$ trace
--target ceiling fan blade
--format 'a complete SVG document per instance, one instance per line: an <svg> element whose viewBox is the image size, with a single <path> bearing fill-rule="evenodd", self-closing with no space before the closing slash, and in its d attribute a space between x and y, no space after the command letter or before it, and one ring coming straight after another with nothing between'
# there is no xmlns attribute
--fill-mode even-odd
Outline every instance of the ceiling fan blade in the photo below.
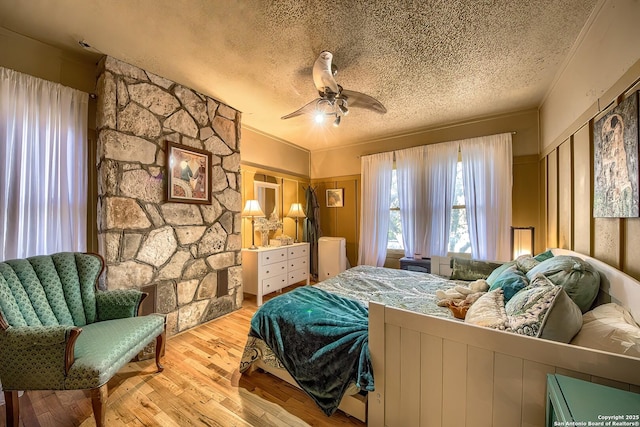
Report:
<svg viewBox="0 0 640 427"><path fill-rule="evenodd" d="M365 94L360 92L343 89L341 92L340 96L347 99L348 104L349 108L353 107L358 108L363 108L371 110L381 114L387 113L387 110L381 102L371 96Z"/></svg>
<svg viewBox="0 0 640 427"><path fill-rule="evenodd" d="M281 117L282 120L287 119L299 116L304 114L311 113L315 110L317 104L320 99L321 98L317 98L312 101L308 103L304 106L297 110L291 113Z"/></svg>

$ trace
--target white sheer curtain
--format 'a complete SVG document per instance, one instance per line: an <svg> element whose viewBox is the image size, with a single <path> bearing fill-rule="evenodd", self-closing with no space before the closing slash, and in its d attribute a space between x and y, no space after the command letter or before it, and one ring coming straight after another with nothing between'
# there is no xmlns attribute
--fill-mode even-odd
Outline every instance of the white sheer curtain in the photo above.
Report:
<svg viewBox="0 0 640 427"><path fill-rule="evenodd" d="M62 251L86 251L87 161L87 136L88 94L60 85L0 67L0 260L10 259Z"/></svg>
<svg viewBox="0 0 640 427"><path fill-rule="evenodd" d="M508 133L464 140L459 143L461 151L465 201L472 253L472 258L492 260L509 260L512 199L512 135Z"/></svg>
<svg viewBox="0 0 640 427"><path fill-rule="evenodd" d="M416 254L422 254L426 256L429 252L423 252L423 245L429 223L429 209L426 201L425 186L425 166L426 146L420 146L396 151L396 172L399 204L402 228L402 233L405 256L412 257Z"/></svg>
<svg viewBox="0 0 640 427"><path fill-rule="evenodd" d="M431 256L446 256L448 252L449 234L452 208L454 200L456 169L459 144L454 142L434 144L426 146L426 162L425 166L426 176L426 204L429 208L428 213L425 217L427 233L424 239L422 254L427 254Z"/></svg>
<svg viewBox="0 0 640 427"><path fill-rule="evenodd" d="M393 165L393 152L388 152L361 157L361 173L362 207L360 217L360 235L358 265L364 264L379 266L384 265L387 245L390 214L390 195Z"/></svg>

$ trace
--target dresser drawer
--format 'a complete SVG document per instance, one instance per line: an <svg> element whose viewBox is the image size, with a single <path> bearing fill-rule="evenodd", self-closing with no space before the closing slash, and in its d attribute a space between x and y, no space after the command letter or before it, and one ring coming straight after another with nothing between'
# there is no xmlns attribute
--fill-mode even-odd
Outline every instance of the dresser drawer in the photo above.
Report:
<svg viewBox="0 0 640 427"><path fill-rule="evenodd" d="M300 258L288 259L287 264L288 262L288 267L289 271L293 270L294 269L299 269L301 268L308 269L308 265L309 261L307 258L303 257L304 258Z"/></svg>
<svg viewBox="0 0 640 427"><path fill-rule="evenodd" d="M283 261L287 259L287 250L284 248L280 249L265 251L260 253L260 265L267 265Z"/></svg>
<svg viewBox="0 0 640 427"><path fill-rule="evenodd" d="M309 271L305 266L305 268L289 271L289 277L288 284L292 284L308 280L309 273L307 272Z"/></svg>
<svg viewBox="0 0 640 427"><path fill-rule="evenodd" d="M260 277L264 279L272 277L278 275L285 274L287 271L287 261L280 261L280 262L264 265L260 267Z"/></svg>
<svg viewBox="0 0 640 427"><path fill-rule="evenodd" d="M288 258L290 259L294 258L298 258L307 256L308 258L309 250L309 245L303 245L299 246L293 246L289 248L288 249Z"/></svg>
<svg viewBox="0 0 640 427"><path fill-rule="evenodd" d="M287 274L282 274L277 276L266 279L262 281L262 294L267 294L283 288L287 286L288 282L287 281L288 279Z"/></svg>

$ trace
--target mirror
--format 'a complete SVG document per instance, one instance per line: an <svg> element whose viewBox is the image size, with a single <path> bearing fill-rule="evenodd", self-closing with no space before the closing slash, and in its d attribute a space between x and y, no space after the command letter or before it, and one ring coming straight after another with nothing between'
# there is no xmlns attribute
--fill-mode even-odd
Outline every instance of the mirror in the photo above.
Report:
<svg viewBox="0 0 640 427"><path fill-rule="evenodd" d="M272 214L275 212L276 219L280 217L279 206L280 201L279 196L279 184L259 181L254 181L254 197L259 203L267 219L271 218Z"/></svg>

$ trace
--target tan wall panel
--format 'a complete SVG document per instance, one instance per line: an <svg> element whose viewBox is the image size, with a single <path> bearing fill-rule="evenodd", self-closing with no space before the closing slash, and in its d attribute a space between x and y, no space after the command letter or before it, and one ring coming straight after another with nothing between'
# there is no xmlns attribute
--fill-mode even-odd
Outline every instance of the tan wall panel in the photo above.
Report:
<svg viewBox="0 0 640 427"><path fill-rule="evenodd" d="M365 155L428 144L452 141L481 136L509 132L517 132L513 137L513 157L537 155L539 151L538 112L534 109L467 122L427 130L397 137L371 141L365 143L324 150L315 150L311 155L311 178L324 180L333 177L360 174L360 156Z"/></svg>
<svg viewBox="0 0 640 427"><path fill-rule="evenodd" d="M539 197L539 206L540 220L539 222L540 228L539 232L536 232L536 248L540 248L535 251L539 253L551 247L548 245L547 238L548 235L547 230L548 215L547 202L548 182L547 177L547 157L543 157L539 163L539 170L540 184L539 188L541 189ZM540 241L541 245L538 245Z"/></svg>
<svg viewBox="0 0 640 427"><path fill-rule="evenodd" d="M538 156L522 156L513 159L513 179L512 202L512 226L535 226L538 234L539 215L539 211L538 207L540 195L539 190L539 181ZM541 248L536 242L536 248Z"/></svg>
<svg viewBox="0 0 640 427"><path fill-rule="evenodd" d="M257 175L266 175L273 178L268 181L280 184L280 202L278 207L278 211L283 224L283 230L274 232L271 237L276 237L283 233L295 239L295 220L285 216L289 211L291 204L297 202L301 203L304 210L306 207L306 202L304 190L309 184L309 180L302 177L298 177L271 170L264 168L257 168L250 165L241 164L241 174L242 180L241 184L242 204L243 208L246 201L254 198L254 180ZM249 218L243 218L242 223L242 247L248 247L251 245L251 222ZM302 218L299 222L299 230L298 234L300 242L304 240ZM255 244L260 246L260 233L255 232Z"/></svg>
<svg viewBox="0 0 640 427"><path fill-rule="evenodd" d="M307 178L310 176L310 152L307 150L289 143L261 133L253 129L242 127L241 154L241 160L243 164L291 175Z"/></svg>
<svg viewBox="0 0 640 427"><path fill-rule="evenodd" d="M558 150L558 243L558 247L566 249L572 249L573 245L572 241L573 235L572 228L573 213L572 196L573 186L572 179L573 175L572 168L572 141L570 139L561 144Z"/></svg>
<svg viewBox="0 0 640 427"><path fill-rule="evenodd" d="M346 241L346 249L348 261L351 266L357 265L359 236L360 182L360 177L359 176L341 177L329 180L313 181L312 185L317 188L317 195L320 206L320 225L322 232L322 236L340 237L344 237ZM337 207L331 208L326 206L326 190L340 188L344 190L344 199L343 207Z"/></svg>
<svg viewBox="0 0 640 427"><path fill-rule="evenodd" d="M337 236L346 238L346 250L350 265L357 265L358 241L359 207L359 186L360 178L341 181L337 181L336 186L344 189L344 207L340 208L334 208L336 211L336 221L334 229Z"/></svg>
<svg viewBox="0 0 640 427"><path fill-rule="evenodd" d="M96 83L97 63L101 55L95 55L91 58L66 51L18 34L4 28L0 27L0 66L43 79L54 82L90 93L95 91ZM93 129L96 123L92 123L88 126Z"/></svg>
<svg viewBox="0 0 640 427"><path fill-rule="evenodd" d="M621 259L620 255L621 243L621 229L622 219L616 218L594 218L594 257L616 268L621 268Z"/></svg>
<svg viewBox="0 0 640 427"><path fill-rule="evenodd" d="M630 218L625 220L624 256L623 261L623 270L628 274L636 279L640 280L640 250L637 248L640 248L640 218Z"/></svg>
<svg viewBox="0 0 640 427"><path fill-rule="evenodd" d="M591 232L592 228L591 224L592 220L591 212L592 200L591 193L592 183L591 179L592 173L592 156L590 146L590 127L587 125L581 128L574 136L573 141L573 168L574 174L573 178L574 182L573 201L574 205L573 218L573 227L574 231L573 236L574 246L573 250L582 254L591 255Z"/></svg>
<svg viewBox="0 0 640 427"><path fill-rule="evenodd" d="M593 21L588 23L569 56L570 61L563 68L540 109L541 139L543 151L557 139L563 140L589 120L592 115L597 114L596 106L598 101L601 108L605 106L617 96L619 92L608 98L606 93L640 58L640 26L637 21L640 14L640 2L625 0L609 0L598 3ZM573 129L569 126L585 113L591 113L585 120ZM635 80L633 76L627 76L631 78L619 89L622 91ZM562 137L568 131L567 135Z"/></svg>
<svg viewBox="0 0 640 427"><path fill-rule="evenodd" d="M305 201L305 193L299 191L299 181L285 178L282 181L283 205L282 209L283 221L283 234L295 239L296 231L296 223L294 218L288 218L286 217L293 203L301 203L304 210L306 204ZM301 242L302 240L302 219L298 219L298 237Z"/></svg>
<svg viewBox="0 0 640 427"><path fill-rule="evenodd" d="M558 246L558 177L557 170L558 164L557 151L555 150L547 156L547 246L552 248Z"/></svg>

